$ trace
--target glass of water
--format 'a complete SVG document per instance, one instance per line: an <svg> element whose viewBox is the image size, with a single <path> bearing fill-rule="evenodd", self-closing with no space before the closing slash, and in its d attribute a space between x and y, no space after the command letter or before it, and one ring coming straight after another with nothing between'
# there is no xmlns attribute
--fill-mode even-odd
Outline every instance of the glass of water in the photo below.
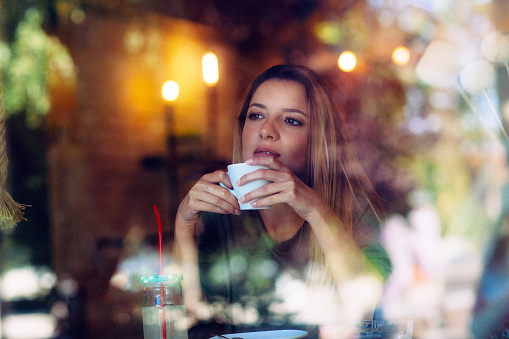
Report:
<svg viewBox="0 0 509 339"><path fill-rule="evenodd" d="M380 320L358 321L354 323L346 338L351 339L370 339L374 338L393 339L411 339L412 337L413 322L410 320L396 320L392 321Z"/></svg>

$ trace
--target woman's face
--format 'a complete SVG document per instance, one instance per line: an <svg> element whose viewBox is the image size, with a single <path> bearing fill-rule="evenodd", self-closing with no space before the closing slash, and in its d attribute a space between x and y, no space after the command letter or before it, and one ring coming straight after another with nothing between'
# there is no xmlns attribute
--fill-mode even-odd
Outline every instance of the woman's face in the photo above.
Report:
<svg viewBox="0 0 509 339"><path fill-rule="evenodd" d="M276 79L271 79L261 84L253 95L247 114L242 134L242 146L243 162L254 157L271 156L276 158L293 171L298 177L305 173L308 143L310 132L310 115L304 87L299 83L292 81L284 81Z"/></svg>

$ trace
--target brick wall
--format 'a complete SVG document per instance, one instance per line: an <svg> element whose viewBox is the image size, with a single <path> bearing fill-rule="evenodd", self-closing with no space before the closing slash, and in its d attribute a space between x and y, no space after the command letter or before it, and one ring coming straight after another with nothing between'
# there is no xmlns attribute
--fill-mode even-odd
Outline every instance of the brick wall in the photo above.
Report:
<svg viewBox="0 0 509 339"><path fill-rule="evenodd" d="M207 89L201 78L201 56L210 49L217 54L220 61L220 80L217 86L218 100L218 125L225 131L231 131L228 121L238 106L241 83L235 81L236 72L231 68L236 55L224 45L211 29L177 19L145 13L132 16L90 10L85 12L85 20L79 24L67 23L60 27L60 37L70 52L76 69L75 83L52 84L53 105L49 121L52 139L48 155L52 226L54 268L61 277L70 276L77 280L89 304L92 309L88 311L89 322L100 328L102 322L111 321L111 308L105 298L109 289L109 279L116 268L119 259L129 254L133 247L125 248L125 239L135 233L135 243L157 233L157 224L152 207L157 205L162 218L166 242L166 251L170 251L172 225L170 203L173 197L177 203L204 169L200 161L203 136L206 130ZM163 82L171 79L179 82L181 94L174 107L176 135L179 141L180 165L179 192L170 187L166 168L159 160L164 160L166 149L165 107L160 94ZM217 158L228 161L231 148L231 134L223 132L219 134ZM147 158L155 160L144 166Z"/></svg>

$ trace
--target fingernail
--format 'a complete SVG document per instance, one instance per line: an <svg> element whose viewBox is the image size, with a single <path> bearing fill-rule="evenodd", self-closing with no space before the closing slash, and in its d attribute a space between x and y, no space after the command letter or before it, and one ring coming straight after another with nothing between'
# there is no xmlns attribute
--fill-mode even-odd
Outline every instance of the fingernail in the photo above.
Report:
<svg viewBox="0 0 509 339"><path fill-rule="evenodd" d="M253 162L255 160L251 159L249 159L244 162L247 164L249 164Z"/></svg>
<svg viewBox="0 0 509 339"><path fill-rule="evenodd" d="M237 209L236 208L235 213L236 215L240 215L241 211Z"/></svg>
<svg viewBox="0 0 509 339"><path fill-rule="evenodd" d="M244 203L245 201L245 197L244 196L240 198L239 201L240 203Z"/></svg>

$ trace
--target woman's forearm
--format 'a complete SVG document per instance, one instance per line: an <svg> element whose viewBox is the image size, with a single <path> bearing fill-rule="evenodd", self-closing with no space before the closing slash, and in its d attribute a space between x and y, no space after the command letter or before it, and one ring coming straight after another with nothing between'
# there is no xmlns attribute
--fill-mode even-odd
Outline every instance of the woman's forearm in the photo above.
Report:
<svg viewBox="0 0 509 339"><path fill-rule="evenodd" d="M373 266L366 257L344 225L341 219L327 206L321 206L308 216L308 220L319 246L324 254L327 265L338 288L339 293L342 299L345 304L355 303L357 308L362 305L365 314L372 314L380 297L383 285L383 279L380 273Z"/></svg>
<svg viewBox="0 0 509 339"><path fill-rule="evenodd" d="M198 260L198 251L195 236L196 225L190 225L180 222L177 217L175 224L175 233L173 247L174 256L180 267L183 277L183 294L188 315L188 326L191 326L199 320L210 318L210 310L203 300L200 280Z"/></svg>

